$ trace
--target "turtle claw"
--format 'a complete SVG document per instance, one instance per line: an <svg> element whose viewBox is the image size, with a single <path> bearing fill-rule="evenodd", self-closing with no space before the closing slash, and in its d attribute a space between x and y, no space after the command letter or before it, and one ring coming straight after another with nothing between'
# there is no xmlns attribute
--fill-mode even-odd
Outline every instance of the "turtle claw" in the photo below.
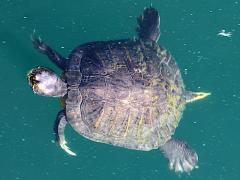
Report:
<svg viewBox="0 0 240 180"><path fill-rule="evenodd" d="M186 144L182 141L177 139L170 139L162 148L162 149L165 155L169 160L169 168L177 173L181 173L185 172L189 174L194 168L198 168L197 164L198 160L198 158L197 153Z"/></svg>
<svg viewBox="0 0 240 180"><path fill-rule="evenodd" d="M190 162L186 159L180 159L180 158L176 160L170 160L169 165L170 170L174 170L177 173L181 173L185 172L189 174L195 167L197 170L198 166L197 167L196 163L192 163Z"/></svg>
<svg viewBox="0 0 240 180"><path fill-rule="evenodd" d="M77 154L70 150L70 149L66 144L68 143L65 141L61 141L63 142L59 142L59 144L63 150L67 153L72 156L77 156Z"/></svg>
<svg viewBox="0 0 240 180"><path fill-rule="evenodd" d="M42 53L46 53L47 49L48 51L48 46L44 43L40 37L41 36L37 36L36 33L35 28L31 36L31 39L35 48Z"/></svg>

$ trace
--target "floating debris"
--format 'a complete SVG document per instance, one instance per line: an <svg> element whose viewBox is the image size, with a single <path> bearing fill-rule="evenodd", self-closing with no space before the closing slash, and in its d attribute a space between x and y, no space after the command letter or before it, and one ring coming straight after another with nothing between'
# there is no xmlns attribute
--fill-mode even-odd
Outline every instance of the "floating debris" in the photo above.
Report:
<svg viewBox="0 0 240 180"><path fill-rule="evenodd" d="M229 37L229 39L232 35L232 33L230 32L226 32L226 30L224 29L220 30L222 31L218 31L220 32L216 35L224 37Z"/></svg>

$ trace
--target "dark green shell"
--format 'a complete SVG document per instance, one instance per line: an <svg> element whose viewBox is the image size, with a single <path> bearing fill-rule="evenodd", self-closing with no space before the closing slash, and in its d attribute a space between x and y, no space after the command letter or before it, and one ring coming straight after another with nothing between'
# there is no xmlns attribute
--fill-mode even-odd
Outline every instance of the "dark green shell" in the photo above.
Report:
<svg viewBox="0 0 240 180"><path fill-rule="evenodd" d="M179 69L175 61L169 52L154 42L143 42L139 40L123 40L119 41L95 42L83 45L80 47L86 46L86 51L81 62L81 69L82 77L80 87L82 99L81 108L81 115L83 123L88 127L88 131L79 127L74 127L84 136L92 140L116 145L132 149L147 150L157 148L165 143L170 138L178 124L185 104L182 99L184 87ZM77 52L78 48L73 51L73 54Z"/></svg>

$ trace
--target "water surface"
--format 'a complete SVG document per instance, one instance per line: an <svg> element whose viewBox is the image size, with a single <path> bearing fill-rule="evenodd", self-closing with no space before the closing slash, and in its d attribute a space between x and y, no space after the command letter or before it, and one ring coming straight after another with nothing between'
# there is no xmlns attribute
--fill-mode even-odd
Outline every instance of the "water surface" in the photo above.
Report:
<svg viewBox="0 0 240 180"><path fill-rule="evenodd" d="M183 175L180 179L206 180L240 180L240 174L239 158L240 146L239 130L240 124L240 37L240 0L203 0L199 1L175 0L157 0L149 1L125 0L121 1L73 0L67 2L54 0L50 1L15 0L0 0L0 60L1 64L0 79L1 84L0 119L0 152L1 166L0 180L7 180L19 179L24 180L82 179L91 180L101 179L108 180L112 179L121 180L171 180L180 178L168 169L167 161L158 150L147 152L134 151L89 141L78 135L69 126L66 131L66 136L72 149L78 153L78 157L71 157L66 154L53 142L54 138L52 128L55 117L60 108L59 101L53 98L41 97L33 94L27 83L26 74L30 69L39 65L49 67L60 73L58 69L44 56L35 51L30 40L30 35L35 29L42 38L52 47L65 56L77 45L88 41L118 39L135 36L136 18L142 11L144 7L151 4L161 12L161 35L159 43L171 51L181 69L186 87L190 90L212 92L211 98L188 105L179 126L176 131L175 136L185 140L199 153L199 169L195 170L189 175ZM218 32L223 29L233 34L231 38L217 36Z"/></svg>

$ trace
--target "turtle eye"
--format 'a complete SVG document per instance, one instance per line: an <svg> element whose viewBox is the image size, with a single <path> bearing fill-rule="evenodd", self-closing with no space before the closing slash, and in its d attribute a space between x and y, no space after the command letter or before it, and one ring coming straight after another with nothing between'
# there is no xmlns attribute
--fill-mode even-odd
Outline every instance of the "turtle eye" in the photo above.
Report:
<svg viewBox="0 0 240 180"><path fill-rule="evenodd" d="M37 81L35 76L34 73L30 72L28 75L28 79L30 86L34 86L35 84L39 83L38 79Z"/></svg>

